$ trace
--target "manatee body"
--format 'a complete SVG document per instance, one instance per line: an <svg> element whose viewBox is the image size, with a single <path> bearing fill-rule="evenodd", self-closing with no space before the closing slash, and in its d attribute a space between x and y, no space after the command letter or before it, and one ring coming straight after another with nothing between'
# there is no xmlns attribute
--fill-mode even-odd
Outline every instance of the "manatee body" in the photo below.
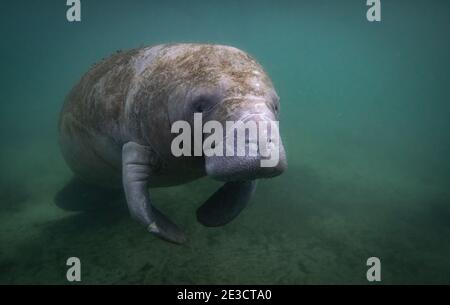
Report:
<svg viewBox="0 0 450 305"><path fill-rule="evenodd" d="M171 150L171 142L177 135L171 132L172 123L182 120L193 124L194 113L203 113L203 121L214 120L225 124L225 121L252 120L256 122L278 120L279 100L271 81L261 66L245 52L230 46L198 44L171 44L140 48L115 54L94 65L71 91L66 98L59 121L59 139L63 157L75 175L75 180L94 188L124 190L131 215L154 234L171 242L180 243L185 242L185 236L177 226L155 208L147 188L182 184L206 175L226 183L197 210L198 221L208 226L222 225L232 220L245 206L256 188L256 179L276 176L282 173L286 167L285 153L277 129L271 137L280 139L276 147L279 158L277 165L269 168L260 166L261 156L187 156L175 157Z"/></svg>

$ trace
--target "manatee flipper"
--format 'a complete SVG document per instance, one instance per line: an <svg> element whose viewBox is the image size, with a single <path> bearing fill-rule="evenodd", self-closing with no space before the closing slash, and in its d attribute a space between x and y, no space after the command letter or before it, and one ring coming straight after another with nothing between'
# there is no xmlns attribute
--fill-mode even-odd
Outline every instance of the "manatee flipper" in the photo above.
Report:
<svg viewBox="0 0 450 305"><path fill-rule="evenodd" d="M128 142L123 146L122 153L123 186L125 191L126 199L131 216L144 225L145 225L148 231L161 238L174 243L181 244L185 242L186 238L183 232L172 222L152 205L148 190L149 182L156 168L155 153L150 147L143 146L133 142Z"/></svg>
<svg viewBox="0 0 450 305"><path fill-rule="evenodd" d="M109 189L87 183L75 177L73 177L56 195L54 199L56 205L64 210L71 211L90 211L98 209L104 209L106 204L108 204L123 196L123 191L119 189Z"/></svg>
<svg viewBox="0 0 450 305"><path fill-rule="evenodd" d="M250 181L239 181L227 182L208 199L197 211L197 218L199 222L208 227L215 227L225 225L238 216L240 212L244 209L252 196L256 188L256 180Z"/></svg>

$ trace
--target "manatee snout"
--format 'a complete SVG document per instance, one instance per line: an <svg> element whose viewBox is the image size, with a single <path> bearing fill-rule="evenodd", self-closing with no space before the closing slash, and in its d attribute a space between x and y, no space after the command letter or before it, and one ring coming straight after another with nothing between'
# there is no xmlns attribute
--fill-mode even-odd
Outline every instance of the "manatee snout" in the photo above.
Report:
<svg viewBox="0 0 450 305"><path fill-rule="evenodd" d="M215 156L207 158L206 167L207 174L212 178L219 181L241 181L254 180L264 178L272 178L280 175L287 169L287 163L285 159L279 161L277 165L273 167L261 167L260 164L261 159L258 157L242 157L238 156L232 157L220 157Z"/></svg>
<svg viewBox="0 0 450 305"><path fill-rule="evenodd" d="M226 134L223 140L224 153L221 157L217 155L206 157L205 162L207 175L215 179L221 181L252 180L263 178L271 178L282 174L287 169L287 163L285 150L281 138L278 126L278 122L273 114L268 115L264 113L253 113L243 116L237 121L241 123L237 129L230 133ZM248 128L256 127L257 133L252 135ZM239 145L238 135L240 131L244 137L242 141ZM227 155L227 145L229 150L234 152L232 155Z"/></svg>

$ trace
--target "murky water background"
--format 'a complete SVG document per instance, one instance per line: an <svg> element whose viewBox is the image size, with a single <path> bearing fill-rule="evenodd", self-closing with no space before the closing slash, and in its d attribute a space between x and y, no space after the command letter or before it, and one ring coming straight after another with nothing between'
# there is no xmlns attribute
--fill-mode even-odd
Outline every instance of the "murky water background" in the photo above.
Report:
<svg viewBox="0 0 450 305"><path fill-rule="evenodd" d="M450 4L445 1L382 1L382 23L368 23L364 1L82 1L82 23L70 24L65 20L66 0L49 1L1 1L0 98L1 145L0 164L0 283L65 283L66 259L75 255L82 260L82 283L265 283L288 284L317 283L366 283L366 258L377 255L382 263L383 283L450 283L450 105L450 18ZM233 222L222 228L205 228L196 222L195 210L220 185L207 179L178 187L154 190L154 199L158 206L186 230L191 240L186 246L176 246L152 237L130 218L124 202L113 202L102 209L81 213L63 211L54 205L54 195L70 180L71 174L60 154L56 138L56 124L64 96L93 63L117 50L166 42L205 42L229 44L246 50L260 61L271 76L281 98L281 128L288 155L289 169L283 176L261 182L251 205Z"/></svg>

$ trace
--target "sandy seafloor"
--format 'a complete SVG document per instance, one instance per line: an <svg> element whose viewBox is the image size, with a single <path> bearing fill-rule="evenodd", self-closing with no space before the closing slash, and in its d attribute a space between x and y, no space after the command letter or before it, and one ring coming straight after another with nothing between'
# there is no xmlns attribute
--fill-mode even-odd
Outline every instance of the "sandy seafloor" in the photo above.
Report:
<svg viewBox="0 0 450 305"><path fill-rule="evenodd" d="M449 283L449 222L448 191L430 183L409 178L400 172L375 164L363 169L349 161L340 160L339 165L324 167L325 160L317 157L313 146L303 162L291 162L289 171L282 177L268 181L262 181L252 203L237 220L222 228L205 228L196 222L194 211L219 184L204 179L184 186L156 190L153 195L161 208L186 230L190 240L185 246L174 245L155 238L129 218L124 202L116 202L107 207L85 213L61 211L53 202L53 193L65 184L70 175L55 146L34 143L21 150L7 151L11 155L20 156L23 163L11 162L1 166L16 178L3 184L1 192L3 209L0 218L2 229L0 235L1 248L0 282L5 283L65 283L65 260L70 256L78 256L82 262L82 283L162 283L166 284L249 283L281 284L334 283L365 283L365 260L371 256L379 256L382 262L382 278L384 283Z"/></svg>
<svg viewBox="0 0 450 305"><path fill-rule="evenodd" d="M382 265L382 283L450 283L450 140L449 73L450 61L448 4L443 1L428 2L402 1L384 4L382 24L369 24L364 18L366 7L356 0L339 6L332 1L302 2L286 1L285 5L261 1L256 8L253 1L209 4L194 1L190 4L139 1L125 9L123 2L111 1L109 6L86 4L82 25L68 25L64 20L64 7L51 0L44 5L28 4L8 4L2 3L2 36L5 42L0 58L2 66L1 82L0 233L0 284L65 283L66 259L71 256L80 257L82 264L82 283L215 284L337 284L366 283L366 259L372 256L380 257ZM91 64L116 50L166 41L208 41L234 45L248 51L260 60L271 76L281 98L281 130L288 155L289 167L286 173L274 179L261 181L249 207L233 222L222 228L206 228L196 222L195 211L220 184L205 178L179 187L151 190L155 204L186 231L190 241L185 245L177 246L153 237L129 217L125 202L115 201L87 212L67 212L54 205L54 196L72 177L59 152L56 129L58 113L65 95Z"/></svg>

